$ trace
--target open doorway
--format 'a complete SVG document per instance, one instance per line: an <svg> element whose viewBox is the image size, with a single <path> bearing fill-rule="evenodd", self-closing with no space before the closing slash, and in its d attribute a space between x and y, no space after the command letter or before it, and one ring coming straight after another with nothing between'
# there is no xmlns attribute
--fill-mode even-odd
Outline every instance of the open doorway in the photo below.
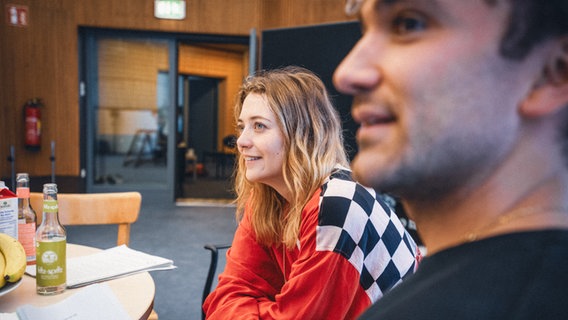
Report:
<svg viewBox="0 0 568 320"><path fill-rule="evenodd" d="M234 162L229 157L223 158L217 149L218 121L218 105L219 79L186 75L180 75L180 82L183 86L183 132L185 144L183 171L179 199L185 199L202 200L207 199L230 200L235 197L232 191L232 174Z"/></svg>
<svg viewBox="0 0 568 320"><path fill-rule="evenodd" d="M179 128L178 161L182 175L178 175L178 186L176 196L178 203L192 203L204 201L222 202L229 203L235 198L232 181L236 154L233 109L234 99L244 77L248 74L247 69L248 46L236 45L182 44L179 48L179 111L181 121L177 121L184 126ZM205 58L209 61L206 65L202 62Z"/></svg>

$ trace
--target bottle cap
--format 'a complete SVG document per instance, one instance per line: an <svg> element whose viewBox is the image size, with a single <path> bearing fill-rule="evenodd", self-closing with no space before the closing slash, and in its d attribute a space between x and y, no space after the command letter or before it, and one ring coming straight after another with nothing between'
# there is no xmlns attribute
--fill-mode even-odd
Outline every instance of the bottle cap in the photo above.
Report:
<svg viewBox="0 0 568 320"><path fill-rule="evenodd" d="M57 192L57 184L53 183L45 183L43 187L43 192L45 193L46 191Z"/></svg>

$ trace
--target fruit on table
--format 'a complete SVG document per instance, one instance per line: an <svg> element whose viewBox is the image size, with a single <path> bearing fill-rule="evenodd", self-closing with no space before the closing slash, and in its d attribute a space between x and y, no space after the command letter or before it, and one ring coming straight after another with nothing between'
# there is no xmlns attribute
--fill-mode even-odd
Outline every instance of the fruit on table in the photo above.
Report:
<svg viewBox="0 0 568 320"><path fill-rule="evenodd" d="M0 233L0 251L4 259L0 259L0 270L4 271L0 274L3 278L0 282L0 287L4 286L6 282L16 282L22 278L26 268L26 253L21 243L14 238L6 234Z"/></svg>
<svg viewBox="0 0 568 320"><path fill-rule="evenodd" d="M6 284L6 280L4 279L4 275L6 264L6 262L3 254L0 254L0 275L2 275L0 278L0 288L4 286Z"/></svg>

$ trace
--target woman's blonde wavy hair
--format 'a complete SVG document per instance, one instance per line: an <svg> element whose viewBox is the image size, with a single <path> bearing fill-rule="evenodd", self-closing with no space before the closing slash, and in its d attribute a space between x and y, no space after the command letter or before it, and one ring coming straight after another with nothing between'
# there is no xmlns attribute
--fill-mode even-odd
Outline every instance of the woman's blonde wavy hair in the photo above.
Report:
<svg viewBox="0 0 568 320"><path fill-rule="evenodd" d="M245 178L246 169L243 157L239 154L235 179L235 191L237 195L237 220L242 219L246 204L251 212L251 223L259 243L266 246L282 244L289 248L293 248L298 240L302 209L315 192L329 176L337 164L347 167L348 162L343 142L341 123L337 112L331 102L323 82L313 72L299 67L291 66L280 69L261 71L245 80L239 91L234 112L236 122L239 118L245 98L251 93L263 95L268 103L269 108L275 115L280 129L284 137L285 156L282 171L285 183L291 193L290 204L271 187L261 183L250 182Z"/></svg>

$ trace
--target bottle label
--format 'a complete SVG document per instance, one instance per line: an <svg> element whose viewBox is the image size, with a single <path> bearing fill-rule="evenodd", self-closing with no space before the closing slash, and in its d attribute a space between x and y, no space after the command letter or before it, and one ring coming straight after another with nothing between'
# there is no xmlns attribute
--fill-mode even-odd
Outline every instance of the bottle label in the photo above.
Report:
<svg viewBox="0 0 568 320"><path fill-rule="evenodd" d="M33 221L32 223L24 223L18 225L18 240L23 246L26 254L27 260L27 265L34 265L36 261L36 246L35 241L36 225Z"/></svg>
<svg viewBox="0 0 568 320"><path fill-rule="evenodd" d="M38 287L55 287L66 283L66 239L58 241L37 242L36 247L37 258L36 271L36 282Z"/></svg>
<svg viewBox="0 0 568 320"><path fill-rule="evenodd" d="M30 197L30 189L26 187L18 187L16 190L17 197L21 199L26 199Z"/></svg>
<svg viewBox="0 0 568 320"><path fill-rule="evenodd" d="M58 212L58 205L57 200L53 200L49 199L51 200L43 200L43 212L51 213L55 213Z"/></svg>
<svg viewBox="0 0 568 320"><path fill-rule="evenodd" d="M15 196L13 197L4 197L0 196L0 233L4 233L16 239L18 238L18 200Z"/></svg>

